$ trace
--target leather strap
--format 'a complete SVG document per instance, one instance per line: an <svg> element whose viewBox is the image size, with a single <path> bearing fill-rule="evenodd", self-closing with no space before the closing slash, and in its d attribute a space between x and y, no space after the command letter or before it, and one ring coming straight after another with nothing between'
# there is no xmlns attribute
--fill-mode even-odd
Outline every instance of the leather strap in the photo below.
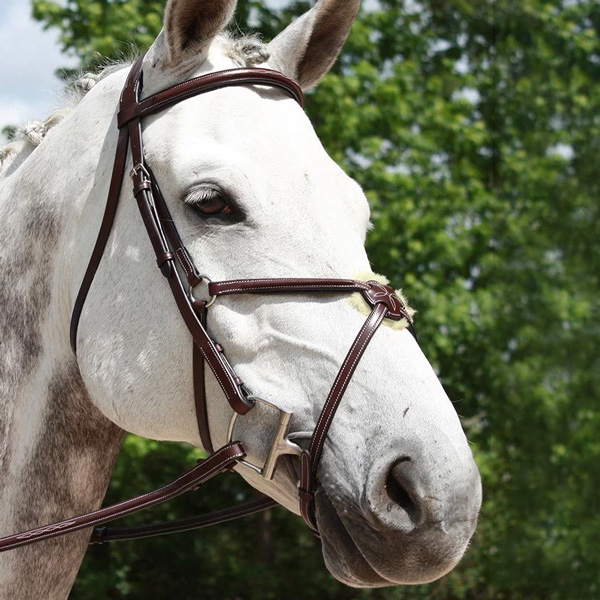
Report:
<svg viewBox="0 0 600 600"><path fill-rule="evenodd" d="M111 231L115 216L124 177L127 157L129 137L127 128L120 129L116 150L108 195L105 210L94 248L74 305L70 326L70 344L76 355L77 335L78 325L86 298L101 260ZM132 90L133 83L139 79L142 67L143 57L140 57L133 65L128 75L124 89L121 96L121 102L131 102L130 98L125 99L125 95Z"/></svg>
<svg viewBox="0 0 600 600"><path fill-rule="evenodd" d="M179 533L203 528L241 518L276 507L278 503L266 496L262 496L258 499L249 501L237 506L212 512L204 515L162 523L157 523L143 526L118 528L96 527L91 537L90 544L101 544L106 542L132 540L146 538L175 533Z"/></svg>
<svg viewBox="0 0 600 600"><path fill-rule="evenodd" d="M244 458L246 454L240 442L234 442L221 448L211 456L186 472L173 482L159 489L126 501L69 519L9 536L0 539L0 553L39 541L59 536L86 528L96 526L117 519L134 512L157 505L196 488L214 476L233 467L240 459Z"/></svg>
<svg viewBox="0 0 600 600"><path fill-rule="evenodd" d="M344 279L281 278L282 279L255 279L235 280L219 282L210 282L209 287L209 295L214 296L242 293L291 293L298 292L307 293L330 292L338 293L367 291L370 287L368 282Z"/></svg>
<svg viewBox="0 0 600 600"><path fill-rule="evenodd" d="M302 453L301 458L301 477L299 489L300 509L305 522L314 532L318 532L314 512L314 490L318 467L323 449L325 440L332 421L358 363L377 329L386 316L388 309L384 304L377 304L365 322L350 349L335 380L322 410L311 440L309 450Z"/></svg>
<svg viewBox="0 0 600 600"><path fill-rule="evenodd" d="M198 428L202 444L204 449L211 454L214 453L208 418L208 411L206 398L205 379L204 368L205 370L205 363L204 358L198 346L193 342L193 379L195 406ZM206 326L206 307L204 302L201 311L200 318L204 326Z"/></svg>
<svg viewBox="0 0 600 600"><path fill-rule="evenodd" d="M262 85L279 88L304 108L304 94L298 83L292 79L277 71L260 68L239 68L220 71L206 74L192 79L157 93L139 102L135 100L122 104L118 117L118 125L120 129L134 119L140 119L163 110L188 98L224 87L251 85Z"/></svg>
<svg viewBox="0 0 600 600"><path fill-rule="evenodd" d="M155 200L155 204L158 215L166 236L182 269L185 274L188 285L193 288L199 285L204 279L197 269L193 260L183 242L175 225L175 222L168 208L168 206L156 181L156 179L149 165L145 162L144 165L150 176L152 187L152 193Z"/></svg>

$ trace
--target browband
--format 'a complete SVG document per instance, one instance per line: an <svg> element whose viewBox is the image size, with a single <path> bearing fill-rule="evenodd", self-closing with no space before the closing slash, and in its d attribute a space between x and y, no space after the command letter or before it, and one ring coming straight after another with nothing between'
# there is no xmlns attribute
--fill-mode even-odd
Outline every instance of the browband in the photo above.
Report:
<svg viewBox="0 0 600 600"><path fill-rule="evenodd" d="M165 109L181 101L191 97L225 87L252 85L262 85L276 88L284 92L304 108L304 93L296 81L277 71L261 68L240 68L220 71L199 76L150 96L140 101L127 105L122 105L118 115L118 127L122 128L134 119L140 119Z"/></svg>

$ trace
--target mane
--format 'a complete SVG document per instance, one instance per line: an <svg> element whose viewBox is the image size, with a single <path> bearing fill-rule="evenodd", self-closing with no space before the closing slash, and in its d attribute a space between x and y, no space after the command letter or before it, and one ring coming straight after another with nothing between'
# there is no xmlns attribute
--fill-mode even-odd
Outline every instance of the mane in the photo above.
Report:
<svg viewBox="0 0 600 600"><path fill-rule="evenodd" d="M75 107L97 83L115 71L125 67L130 62L122 61L104 65L96 72L81 73L66 85L62 92L63 106L54 112L43 121L36 120L28 122L18 129L13 139L6 145L0 148L0 176L4 175L10 166L20 156L29 153L43 142L50 130L57 126Z"/></svg>
<svg viewBox="0 0 600 600"><path fill-rule="evenodd" d="M63 91L64 105L43 121L30 121L18 129L13 139L6 145L0 148L0 177L5 174L12 163L20 156L30 152L43 142L49 131L58 125L75 107L98 82L115 72L130 65L133 61L132 58L104 64L95 72L80 73L66 85ZM269 53L266 46L257 35L248 35L237 37L229 33L223 33L217 38L222 45L223 53L242 67L249 67L264 63L269 59Z"/></svg>

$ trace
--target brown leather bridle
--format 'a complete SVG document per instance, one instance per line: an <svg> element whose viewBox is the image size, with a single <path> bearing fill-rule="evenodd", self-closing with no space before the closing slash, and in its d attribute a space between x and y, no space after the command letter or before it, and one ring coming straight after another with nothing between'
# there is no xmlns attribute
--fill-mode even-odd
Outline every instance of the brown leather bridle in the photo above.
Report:
<svg viewBox="0 0 600 600"><path fill-rule="evenodd" d="M295 81L276 71L256 68L233 69L207 74L174 86L141 100L143 55L132 65L121 96L118 118L119 136L106 207L96 243L73 308L70 333L72 349L76 352L78 325L83 307L112 229L126 168L128 152L131 148L133 191L161 272L168 282L180 313L193 338L193 377L197 422L203 446L211 455L171 484L148 494L68 520L0 539L0 552L87 527L100 525L130 513L165 501L196 487L216 474L230 469L240 462L271 480L280 456L288 453L300 457L299 505L302 516L309 527L318 534L314 508L314 499L318 467L329 428L357 365L374 334L385 318L405 321L412 333L412 321L403 302L390 287L377 282L342 279L247 279L213 282L199 272L181 239L160 189L144 156L142 134L142 119L193 96L229 86L256 85L276 87L303 106L304 98L301 88ZM287 428L291 415L249 392L225 356L224 349L211 338L207 330L207 317L210 306L221 296L239 294L345 294L359 292L372 309L350 348L328 395L314 430L308 450L302 449L287 438ZM136 538L192 529L258 512L277 504L265 496L244 505L178 522L134 528L110 530L104 527L95 527L91 542ZM279 425L264 465L258 466L245 461L246 453L241 443L232 439L235 420L251 410L258 404L267 405L280 413ZM204 374L205 364L209 366L233 411L228 444L214 451L208 421ZM195 298L194 289L205 283L209 299Z"/></svg>

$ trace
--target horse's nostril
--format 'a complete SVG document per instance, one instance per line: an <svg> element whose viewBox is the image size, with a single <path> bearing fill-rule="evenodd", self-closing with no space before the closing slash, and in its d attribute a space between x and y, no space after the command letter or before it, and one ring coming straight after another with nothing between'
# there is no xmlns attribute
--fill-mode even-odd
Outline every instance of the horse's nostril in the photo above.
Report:
<svg viewBox="0 0 600 600"><path fill-rule="evenodd" d="M404 456L395 461L388 474L385 485L385 491L390 500L406 512L410 519L414 521L417 517L418 513L417 507L411 496L410 476L408 475L406 467L411 460L409 456ZM391 505L387 510L391 510Z"/></svg>

